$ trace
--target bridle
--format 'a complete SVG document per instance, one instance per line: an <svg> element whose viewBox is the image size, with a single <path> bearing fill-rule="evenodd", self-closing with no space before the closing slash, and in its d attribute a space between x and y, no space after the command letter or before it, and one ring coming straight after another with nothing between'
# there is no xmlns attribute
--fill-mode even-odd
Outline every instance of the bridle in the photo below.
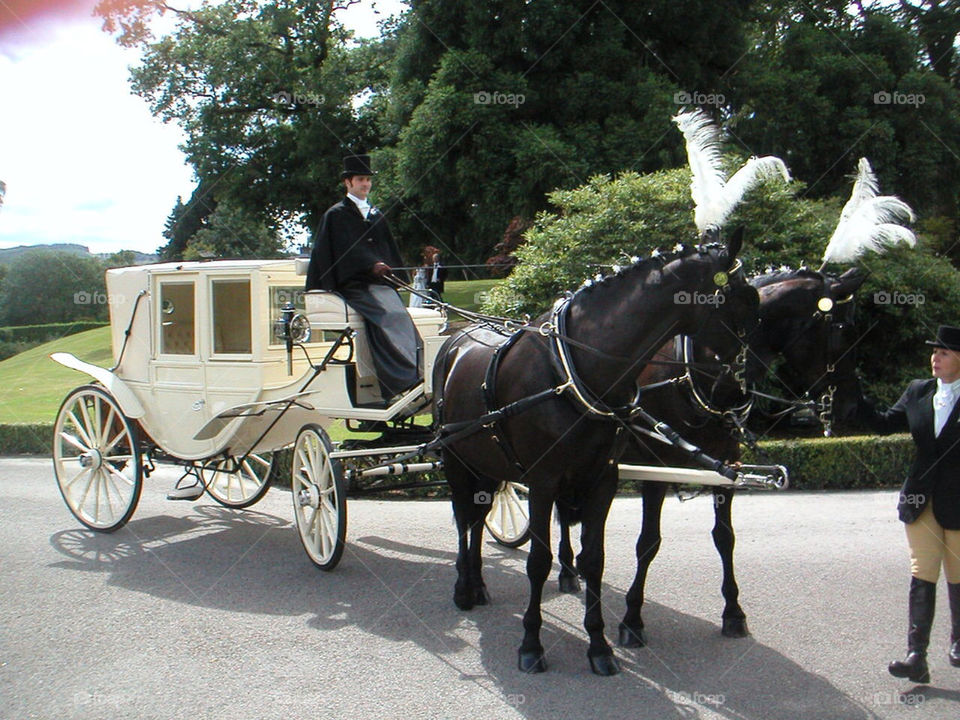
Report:
<svg viewBox="0 0 960 720"><path fill-rule="evenodd" d="M820 327L824 327L826 361L824 365L824 372L799 400L792 400L767 394L754 390L749 390L752 395L788 405L787 410L774 414L778 416L793 413L800 409L809 408L813 409L826 437L832 436L836 393L840 384L848 376L838 372L838 366L848 351L844 343L845 331L852 325L853 301L853 293L839 300L835 300L826 295L820 298L817 304L817 308L798 332L805 333ZM823 388L820 393L814 392L819 388ZM819 337L820 333L815 330L815 334Z"/></svg>
<svg viewBox="0 0 960 720"><path fill-rule="evenodd" d="M566 330L567 317L573 296L567 296L557 301L554 306L550 326L556 330L551 333L554 365L561 380L557 390L567 390L574 401L586 414L600 418L629 421L642 414L641 403L642 396L654 389L665 385L688 380L691 391L701 405L712 413L714 409L698 392L691 376L691 369L695 363L684 352L683 365L685 369L684 376L667 381L641 385L638 381L633 399L624 405L613 407L609 406L595 393L583 383L576 370L570 351L571 340ZM713 294L715 304L722 304L732 288L730 280L735 277L742 277L742 262L737 258L731 268L724 273L718 273L715 277L717 286ZM738 327L737 334L741 344L734 364L734 377L745 391L745 367L747 354L746 331ZM575 343L578 347L591 351L588 347ZM651 361L644 364L653 364L657 361ZM752 404L752 398L747 404Z"/></svg>
<svg viewBox="0 0 960 720"><path fill-rule="evenodd" d="M708 417L721 418L739 426L744 423L753 406L754 398L747 390L746 381L746 363L748 350L745 331L741 330L737 333L740 347L732 364L723 364L721 373L716 377L715 386L725 375L730 375L737 384L741 394L745 399L741 404L730 407L719 406L700 391L693 376L693 372L697 363L693 360L694 340L690 335L677 335L674 341L675 352L684 369L683 375L676 379L677 385L685 390L692 404L699 412Z"/></svg>
<svg viewBox="0 0 960 720"><path fill-rule="evenodd" d="M826 338L825 349L826 359L824 376L813 387L822 386L823 390L816 401L816 414L823 428L824 437L831 437L834 418L834 398L840 382L843 378L837 371L838 365L848 351L843 342L845 332L852 322L853 294L835 302L825 297L818 302L818 309L814 314L814 318L826 326ZM844 317L839 317L838 309L844 312Z"/></svg>

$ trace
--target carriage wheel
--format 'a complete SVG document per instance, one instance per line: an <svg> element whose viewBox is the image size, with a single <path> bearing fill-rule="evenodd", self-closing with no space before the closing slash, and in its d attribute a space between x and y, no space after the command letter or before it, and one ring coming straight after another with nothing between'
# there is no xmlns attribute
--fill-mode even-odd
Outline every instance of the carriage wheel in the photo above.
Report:
<svg viewBox="0 0 960 720"><path fill-rule="evenodd" d="M529 541L528 487L519 483L506 481L502 482L493 496L491 506L485 521L486 528L498 543L506 547L515 548L519 547Z"/></svg>
<svg viewBox="0 0 960 720"><path fill-rule="evenodd" d="M305 425L298 435L294 450L292 473L292 482L294 513L301 541L312 562L323 570L331 570L339 563L345 544L347 519L346 504L346 485L342 468L339 462L330 458L332 445L326 433L319 425Z"/></svg>
<svg viewBox="0 0 960 720"><path fill-rule="evenodd" d="M255 454L251 452L239 467L235 465L238 458L224 458L204 466L202 470L202 476L206 491L214 500L224 506L239 509L249 507L262 499L269 489L269 485L274 469L276 454L271 452Z"/></svg>
<svg viewBox="0 0 960 720"><path fill-rule="evenodd" d="M112 532L123 526L133 514L141 494L143 471L136 427L123 413L114 398L101 387L90 385L76 388L65 399L59 410L54 428L53 451L54 470L59 489L71 513L88 528L102 532Z"/></svg>

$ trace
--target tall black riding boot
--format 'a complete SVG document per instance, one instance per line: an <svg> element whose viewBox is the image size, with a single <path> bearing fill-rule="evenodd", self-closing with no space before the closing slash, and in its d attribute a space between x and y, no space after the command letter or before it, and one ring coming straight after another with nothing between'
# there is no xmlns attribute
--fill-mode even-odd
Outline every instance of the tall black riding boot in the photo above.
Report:
<svg viewBox="0 0 960 720"><path fill-rule="evenodd" d="M888 670L892 676L908 679L919 684L927 684L931 681L925 654L929 643L930 632L934 617L936 590L936 583L924 581L912 576L909 595L909 613L908 654L904 660L890 662Z"/></svg>
<svg viewBox="0 0 960 720"><path fill-rule="evenodd" d="M951 645L949 653L949 658L950 664L956 667L960 667L960 583L948 583L948 593L952 624L951 631Z"/></svg>

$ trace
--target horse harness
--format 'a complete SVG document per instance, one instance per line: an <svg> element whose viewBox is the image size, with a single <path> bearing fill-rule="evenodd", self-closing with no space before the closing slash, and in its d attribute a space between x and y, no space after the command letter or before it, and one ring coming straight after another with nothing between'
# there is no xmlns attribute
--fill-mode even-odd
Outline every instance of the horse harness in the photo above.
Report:
<svg viewBox="0 0 960 720"><path fill-rule="evenodd" d="M826 326L826 335L825 350L826 356L825 371L822 377L813 387L823 386L824 390L815 401L816 415L823 428L823 436L830 437L832 432L834 397L839 385L840 379L837 367L847 352L844 343L845 330L852 324L853 294L839 300L835 300L825 296L818 301L818 308L812 315L812 322L823 322ZM843 316L839 317L838 309L843 312ZM810 397L808 392L804 397Z"/></svg>
<svg viewBox="0 0 960 720"><path fill-rule="evenodd" d="M568 295L555 302L551 320L539 326L522 326L508 336L506 340L495 348L488 363L481 389L486 412L479 418L453 423L442 423L437 443L445 445L483 429L489 430L492 439L515 470L522 476L526 471L510 441L503 425L504 421L542 402L564 395L586 415L596 419L618 422L611 458L616 458L623 449L628 438L623 428L638 430L680 449L704 466L732 479L736 473L685 440L668 425L650 415L641 406L641 396L654 389L688 379L698 404L712 412L721 412L705 401L695 388L690 372L691 361L685 349L683 361L685 368L684 376L644 386L637 384L633 399L625 405L611 407L585 385L577 372L570 353L571 345L608 359L629 362L630 358L613 356L578 342L567 335L567 317L572 296ZM551 339L549 346L551 364L559 380L559 384L496 409L496 377L504 356L526 332L534 332ZM744 336L740 333L742 349L738 354L734 376L738 382L743 382L746 351ZM749 412L751 400L736 411ZM642 420L649 428L636 425L635 420Z"/></svg>

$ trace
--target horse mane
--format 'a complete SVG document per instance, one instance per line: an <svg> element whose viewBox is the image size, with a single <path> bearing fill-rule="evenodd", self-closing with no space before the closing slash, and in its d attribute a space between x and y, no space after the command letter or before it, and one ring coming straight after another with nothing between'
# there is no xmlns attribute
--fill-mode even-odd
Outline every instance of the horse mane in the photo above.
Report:
<svg viewBox="0 0 960 720"><path fill-rule="evenodd" d="M827 276L821 272L805 267L797 269L781 269L769 272L756 276L749 281L757 289L789 280L801 278L819 280L825 283Z"/></svg>
<svg viewBox="0 0 960 720"><path fill-rule="evenodd" d="M639 258L626 267L613 266L615 271L606 275L598 275L593 278L589 278L573 293L574 297L583 294L588 294L598 289L607 287L613 283L624 279L637 273L648 273L654 270L662 270L666 265L675 260L681 260L694 255L703 255L715 250L725 250L725 246L719 243L689 246L685 244L668 253L661 253L657 251L645 257Z"/></svg>

